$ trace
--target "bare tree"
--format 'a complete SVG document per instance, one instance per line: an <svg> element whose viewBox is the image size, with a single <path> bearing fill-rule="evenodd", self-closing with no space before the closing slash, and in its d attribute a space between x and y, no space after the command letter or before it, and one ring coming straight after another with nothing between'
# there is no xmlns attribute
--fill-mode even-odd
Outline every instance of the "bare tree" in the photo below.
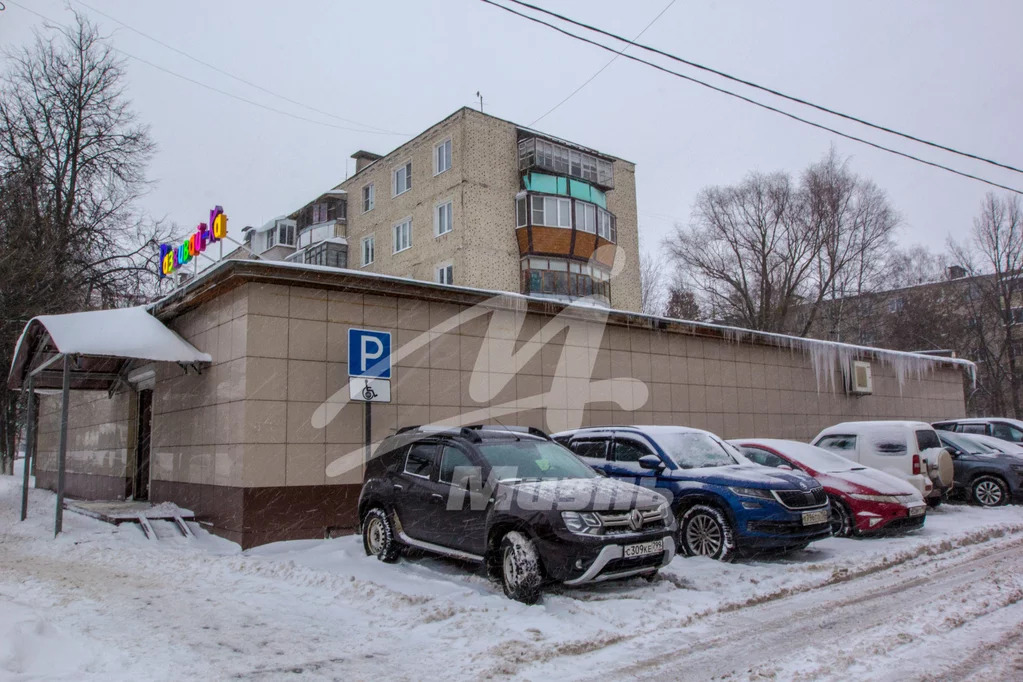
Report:
<svg viewBox="0 0 1023 682"><path fill-rule="evenodd" d="M646 251L640 251L641 310L645 313L657 316L663 312L664 302L664 262L661 258Z"/></svg>
<svg viewBox="0 0 1023 682"><path fill-rule="evenodd" d="M770 331L794 331L804 336L812 327L823 300L840 296L852 287L864 288L876 266L873 261L887 246L899 220L881 189L851 173L833 149L822 161L807 168L797 185L786 173L751 173L738 186L705 188L696 199L691 227L676 226L675 236L665 243L677 267L688 273L711 316L746 327Z"/></svg>
<svg viewBox="0 0 1023 682"><path fill-rule="evenodd" d="M668 289L664 315L671 318L687 320L703 320L703 314L696 296L682 273L676 272Z"/></svg>
<svg viewBox="0 0 1023 682"><path fill-rule="evenodd" d="M1023 321L1023 222L1023 208L1017 196L998 197L989 193L983 203L981 213L976 219L969 239L965 244L950 240L949 249L954 262L965 270L972 280L965 293L963 304L970 318L974 339L973 350L985 376L1000 397L993 396L992 407L1019 419L1023 413L1019 361L1022 339L1018 327Z"/></svg>
<svg viewBox="0 0 1023 682"><path fill-rule="evenodd" d="M0 364L8 368L19 328L33 315L137 302L140 295L156 286L157 243L165 237L162 228L138 217L133 204L147 188L144 171L154 149L147 127L138 123L123 90L124 68L92 24L79 14L69 27L46 26L29 47L7 54L7 69L0 79L0 234L5 247L0 263L2 330ZM14 395L2 390L0 400L3 436L0 470L10 471L17 421Z"/></svg>

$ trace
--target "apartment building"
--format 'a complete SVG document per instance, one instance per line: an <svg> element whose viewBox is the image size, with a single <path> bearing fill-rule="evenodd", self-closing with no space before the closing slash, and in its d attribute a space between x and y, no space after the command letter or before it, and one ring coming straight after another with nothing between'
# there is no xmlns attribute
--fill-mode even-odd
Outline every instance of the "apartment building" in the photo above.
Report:
<svg viewBox="0 0 1023 682"><path fill-rule="evenodd" d="M384 156L361 150L354 154L356 173L295 212L246 231L248 247L265 260L283 260L340 267L470 287L510 291L565 301L586 296L600 296L616 309L635 311L641 308L635 176L633 163L553 137L464 107Z"/></svg>

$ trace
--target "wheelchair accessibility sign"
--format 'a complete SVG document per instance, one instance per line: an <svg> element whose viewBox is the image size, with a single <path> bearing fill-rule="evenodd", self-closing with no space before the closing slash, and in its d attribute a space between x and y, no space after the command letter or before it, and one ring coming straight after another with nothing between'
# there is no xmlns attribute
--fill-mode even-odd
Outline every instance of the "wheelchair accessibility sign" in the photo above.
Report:
<svg viewBox="0 0 1023 682"><path fill-rule="evenodd" d="M350 399L354 401L373 402L390 402L390 379L392 374L391 357L391 334L387 332L350 328L348 334L348 366L350 378Z"/></svg>

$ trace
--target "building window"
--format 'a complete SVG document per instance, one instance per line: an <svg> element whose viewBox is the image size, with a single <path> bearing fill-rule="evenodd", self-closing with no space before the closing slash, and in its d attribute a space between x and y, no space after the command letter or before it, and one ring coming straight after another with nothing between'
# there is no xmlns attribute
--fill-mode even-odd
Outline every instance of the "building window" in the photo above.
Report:
<svg viewBox="0 0 1023 682"><path fill-rule="evenodd" d="M545 226L571 228L571 200L566 198L533 195L532 200L532 224Z"/></svg>
<svg viewBox="0 0 1023 682"><path fill-rule="evenodd" d="M587 202L575 201L576 219L576 227L578 230L590 233L597 233L597 207L593 204Z"/></svg>
<svg viewBox="0 0 1023 682"><path fill-rule="evenodd" d="M375 252L375 240L374 236L370 236L362 238L362 256L361 265L365 266L373 263Z"/></svg>
<svg viewBox="0 0 1023 682"><path fill-rule="evenodd" d="M393 194L396 196L408 191L412 186L412 160L395 169L393 173Z"/></svg>
<svg viewBox="0 0 1023 682"><path fill-rule="evenodd" d="M524 170L535 167L587 181L609 188L613 187L613 166L612 162L563 145L536 138L530 138L519 142L519 169Z"/></svg>
<svg viewBox="0 0 1023 682"><path fill-rule="evenodd" d="M529 221L528 210L528 197L524 194L516 197L516 227L523 227L527 225Z"/></svg>
<svg viewBox="0 0 1023 682"><path fill-rule="evenodd" d="M375 187L373 183L370 183L362 187L362 209L364 213L373 209L375 204Z"/></svg>
<svg viewBox="0 0 1023 682"><path fill-rule="evenodd" d="M529 257L522 260L522 292L528 294L536 294L576 298L594 295L603 296L606 300L610 295L610 273L605 269L598 266L561 259Z"/></svg>
<svg viewBox="0 0 1023 682"><path fill-rule="evenodd" d="M597 208L597 213L598 216L597 231L598 236L612 242L616 242L616 225L615 216L606 210Z"/></svg>
<svg viewBox="0 0 1023 682"><path fill-rule="evenodd" d="M291 246L295 246L295 226L290 223L285 224L283 223L279 225L279 243L282 245Z"/></svg>
<svg viewBox="0 0 1023 682"><path fill-rule="evenodd" d="M321 243L306 250L303 255L303 259L306 264L311 264L342 268L347 267L347 256L346 247L339 244L329 243Z"/></svg>
<svg viewBox="0 0 1023 682"><path fill-rule="evenodd" d="M277 233L277 227L266 232L266 251L274 247L276 243Z"/></svg>
<svg viewBox="0 0 1023 682"><path fill-rule="evenodd" d="M445 263L436 268L436 282L443 284L453 284L453 264L449 263Z"/></svg>
<svg viewBox="0 0 1023 682"><path fill-rule="evenodd" d="M435 206L434 221L434 228L436 237L452 231L453 223L453 217L452 212L453 204L451 200Z"/></svg>
<svg viewBox="0 0 1023 682"><path fill-rule="evenodd" d="M412 219L410 217L394 225L393 230L393 252L396 253L409 249L412 245Z"/></svg>
<svg viewBox="0 0 1023 682"><path fill-rule="evenodd" d="M904 309L905 305L905 299L902 297L894 297L888 301L888 312L891 314L895 314L900 312Z"/></svg>
<svg viewBox="0 0 1023 682"><path fill-rule="evenodd" d="M449 138L434 146L434 175L438 175L450 169L452 165L452 140Z"/></svg>

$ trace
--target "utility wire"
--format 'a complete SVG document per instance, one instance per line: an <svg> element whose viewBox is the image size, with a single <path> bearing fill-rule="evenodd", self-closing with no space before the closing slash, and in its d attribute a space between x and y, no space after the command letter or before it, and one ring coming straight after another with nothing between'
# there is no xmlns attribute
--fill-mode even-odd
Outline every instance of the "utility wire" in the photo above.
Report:
<svg viewBox="0 0 1023 682"><path fill-rule="evenodd" d="M724 78L805 106L881 131L961 156L1019 173L1023 173L1023 169L918 137L851 115L808 101L704 65L677 56L662 50L635 42L638 38L631 40L610 32L521 0L508 0L516 4L545 14L574 25L640 48L667 58Z"/></svg>
<svg viewBox="0 0 1023 682"><path fill-rule="evenodd" d="M363 127L373 131L400 136L409 136L405 134L381 128L342 117L295 100L231 73L148 34L80 0L74 1L93 12L102 16L141 36L193 61L239 82L285 101L313 112L351 124Z"/></svg>
<svg viewBox="0 0 1023 682"><path fill-rule="evenodd" d="M628 49L630 45L634 44L649 28L661 18L671 6L675 4L676 0L671 0L641 31L624 47L588 79L580 85L572 92L557 104L535 120L528 124L531 129L534 125L560 107L584 88L597 77L613 63L617 60L620 55Z"/></svg>
<svg viewBox="0 0 1023 682"><path fill-rule="evenodd" d="M382 132L338 125L306 117L280 109L240 96L178 73L136 56L112 45L107 44L110 49L129 58L144 64L175 77L211 91L256 107L292 118L335 129L374 135L400 135L396 133ZM54 24L58 23L48 17L13 0L6 0L7 2Z"/></svg>
<svg viewBox="0 0 1023 682"><path fill-rule="evenodd" d="M492 0L480 0L483 2L525 19L545 26L574 39L590 44L628 59L718 92L738 99L763 109L774 112L791 119L831 133L850 140L920 163L933 167L1001 189L1023 196L1023 191L962 171L885 146L801 117L773 106L766 104L729 90L719 87L630 54L620 53L613 48L585 37L573 33L553 24L502 5Z"/></svg>

